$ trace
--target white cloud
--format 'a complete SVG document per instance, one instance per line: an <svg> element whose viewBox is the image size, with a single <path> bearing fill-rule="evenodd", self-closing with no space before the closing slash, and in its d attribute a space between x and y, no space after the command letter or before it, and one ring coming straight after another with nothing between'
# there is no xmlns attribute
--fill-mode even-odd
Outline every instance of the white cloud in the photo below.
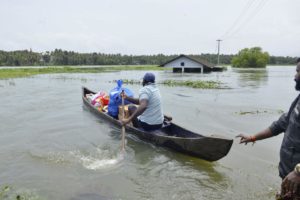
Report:
<svg viewBox="0 0 300 200"><path fill-rule="evenodd" d="M6 1L0 0L0 49L5 50L27 49L31 48L38 51L52 50L58 48L83 52L94 52L132 54L151 54L162 53L169 54L190 53L194 54L207 53L216 53L216 40L230 28L238 16L244 17L240 13L250 1L232 0L223 1L217 0L206 1L202 0L88 0L84 1L58 0L34 0L20 1L14 0ZM300 42L299 36L300 30L298 13L300 2L296 0L292 0L288 3L284 0L254 0L259 13L254 8L250 13L254 15L244 16L249 21L237 27L238 31L230 38L221 42L221 53L227 54L236 53L242 48L256 46L260 46L266 51L274 55L300 56L300 52L295 45ZM260 8L260 2L265 2L264 6Z"/></svg>

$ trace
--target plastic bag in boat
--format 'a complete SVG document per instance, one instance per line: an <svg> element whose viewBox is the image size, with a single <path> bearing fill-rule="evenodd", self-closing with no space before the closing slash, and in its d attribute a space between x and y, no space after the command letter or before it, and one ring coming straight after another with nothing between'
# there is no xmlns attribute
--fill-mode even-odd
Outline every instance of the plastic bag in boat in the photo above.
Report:
<svg viewBox="0 0 300 200"><path fill-rule="evenodd" d="M110 91L109 96L108 113L110 115L115 118L119 117L118 116L118 108L122 103L122 99L120 95L123 89L125 93L128 97L133 97L134 95L132 91L130 89L126 88L122 88L123 81L122 80L118 80L117 83L117 87L116 87ZM126 104L130 104L131 102L125 100L124 102L125 106Z"/></svg>
<svg viewBox="0 0 300 200"><path fill-rule="evenodd" d="M99 92L93 96L92 101L91 100L92 105L96 106L97 105L100 105L103 107L103 106L108 105L109 101L109 96L106 92L102 91ZM98 107L100 106L97 106Z"/></svg>

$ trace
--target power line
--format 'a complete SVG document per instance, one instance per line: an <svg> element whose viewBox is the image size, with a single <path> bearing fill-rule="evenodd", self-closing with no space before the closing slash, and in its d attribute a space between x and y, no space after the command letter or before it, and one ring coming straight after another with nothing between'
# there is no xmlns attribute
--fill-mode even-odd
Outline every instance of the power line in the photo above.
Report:
<svg viewBox="0 0 300 200"><path fill-rule="evenodd" d="M269 0L262 0L248 16L244 22L245 23L243 23L238 27L229 35L225 38L222 39L228 39L232 37L240 31L253 19L254 19L254 18L263 8Z"/></svg>
<svg viewBox="0 0 300 200"><path fill-rule="evenodd" d="M247 4L244 6L241 12L234 22L227 30L220 38L223 38L229 34L237 25L243 17L244 15L245 17L245 15L251 7L252 5L256 0L248 0Z"/></svg>
<svg viewBox="0 0 300 200"><path fill-rule="evenodd" d="M241 30L261 11L266 4L268 0L262 0L256 4L256 6L252 4L257 0L248 1L243 10L239 16L235 21L232 26L228 29L226 33L221 36L223 37L219 37L224 40L232 37ZM254 6L254 9L250 10L249 10L252 5Z"/></svg>

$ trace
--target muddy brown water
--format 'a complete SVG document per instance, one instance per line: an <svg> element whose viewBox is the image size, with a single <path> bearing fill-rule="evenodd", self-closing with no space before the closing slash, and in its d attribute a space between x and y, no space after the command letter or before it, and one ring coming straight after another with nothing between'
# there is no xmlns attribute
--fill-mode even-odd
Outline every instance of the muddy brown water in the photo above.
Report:
<svg viewBox="0 0 300 200"><path fill-rule="evenodd" d="M97 74L63 74L39 75L27 78L0 80L0 187L9 186L10 190L2 192L11 198L19 194L26 196L30 199L59 199L63 200L80 199L124 199L128 200L165 199L187 200L198 199L272 199L280 184L277 167L279 159L279 151L282 135L248 146L240 145L236 139L231 150L226 157L216 162L211 163L154 146L129 135L127 139L126 154L123 158L119 153L121 141L119 129L97 118L82 106L81 87L85 86L96 91L112 89L116 84L111 81L119 78L139 80L146 71L123 71ZM229 69L224 72L205 74L174 74L170 72L154 71L158 82L166 79L185 80L209 80L220 81L231 89L206 90L158 85L161 91L164 112L173 117L174 122L198 133L206 135L217 134L233 138L240 133L252 134L268 126L281 115L282 111L287 111L297 93L294 89L294 81L295 67L277 66L270 66L265 69ZM138 93L140 85L127 85L134 93Z"/></svg>

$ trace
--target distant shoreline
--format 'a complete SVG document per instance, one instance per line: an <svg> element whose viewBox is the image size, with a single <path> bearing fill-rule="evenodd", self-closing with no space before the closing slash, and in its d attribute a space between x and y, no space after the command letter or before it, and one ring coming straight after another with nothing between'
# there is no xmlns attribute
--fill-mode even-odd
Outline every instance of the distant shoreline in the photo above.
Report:
<svg viewBox="0 0 300 200"><path fill-rule="evenodd" d="M0 66L74 66L97 65L160 65L175 58L179 56L178 54L168 55L163 54L141 55L106 54L98 52L84 53L63 50L61 49L56 49L52 51L40 52L35 52L31 50L26 50L6 51L0 50ZM190 56L196 59L202 59L210 63L220 63L220 65L230 65L233 57L237 55L231 54L222 54L218 55L213 53L201 53L197 54L187 54L187 56ZM296 57L284 56L270 56L269 65L285 65L294 64L297 59Z"/></svg>
<svg viewBox="0 0 300 200"><path fill-rule="evenodd" d="M98 66L100 67L94 66L89 67L79 66L57 66L45 67L41 66L37 67L31 67L25 66L21 67L7 67L0 69L0 79L18 78L23 77L28 77L40 74L44 74L73 73L103 73L113 71L133 70L164 71L172 70L170 69L158 67L157 65L125 65L123 66Z"/></svg>

